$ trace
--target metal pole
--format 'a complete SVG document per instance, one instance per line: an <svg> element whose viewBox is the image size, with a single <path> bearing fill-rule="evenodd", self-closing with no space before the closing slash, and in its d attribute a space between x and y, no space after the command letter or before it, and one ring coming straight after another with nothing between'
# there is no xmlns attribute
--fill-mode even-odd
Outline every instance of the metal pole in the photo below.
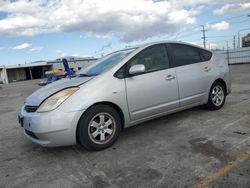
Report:
<svg viewBox="0 0 250 188"><path fill-rule="evenodd" d="M240 35L239 34L241 30L239 30L238 33L238 48L240 48Z"/></svg>
<svg viewBox="0 0 250 188"><path fill-rule="evenodd" d="M236 42L236 36L234 36L233 41L233 46L235 50Z"/></svg>
<svg viewBox="0 0 250 188"><path fill-rule="evenodd" d="M227 43L227 60L229 66L229 53L228 44L228 40Z"/></svg>
<svg viewBox="0 0 250 188"><path fill-rule="evenodd" d="M205 49L206 47L206 38L207 38L205 34L206 30L205 31L205 27L206 26L202 25L201 24L202 30L201 30L203 34L202 40L203 38L203 45Z"/></svg>

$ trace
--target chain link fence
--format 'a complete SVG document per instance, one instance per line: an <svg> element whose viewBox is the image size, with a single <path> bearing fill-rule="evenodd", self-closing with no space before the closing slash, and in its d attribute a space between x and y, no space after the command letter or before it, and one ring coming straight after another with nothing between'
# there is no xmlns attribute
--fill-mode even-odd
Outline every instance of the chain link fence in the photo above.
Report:
<svg viewBox="0 0 250 188"><path fill-rule="evenodd" d="M227 60L228 64L239 64L250 63L250 47L243 47L245 48L240 48L230 49L226 50L218 51L217 52L223 55L224 55L225 59Z"/></svg>

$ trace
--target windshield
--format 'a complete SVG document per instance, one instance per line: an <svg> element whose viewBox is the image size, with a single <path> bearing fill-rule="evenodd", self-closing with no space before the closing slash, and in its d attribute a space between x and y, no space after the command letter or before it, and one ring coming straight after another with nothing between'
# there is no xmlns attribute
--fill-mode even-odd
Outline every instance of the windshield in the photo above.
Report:
<svg viewBox="0 0 250 188"><path fill-rule="evenodd" d="M94 65L87 68L83 70L78 73L79 76L96 76L110 69L120 62L121 60L127 56L133 51L136 49L127 49L129 50L124 50L116 52L115 52L104 57L95 64Z"/></svg>

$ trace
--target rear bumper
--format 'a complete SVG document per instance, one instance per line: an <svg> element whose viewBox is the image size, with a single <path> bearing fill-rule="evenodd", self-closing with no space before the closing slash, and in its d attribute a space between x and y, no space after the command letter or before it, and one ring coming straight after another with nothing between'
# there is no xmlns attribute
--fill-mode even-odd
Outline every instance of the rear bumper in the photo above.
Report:
<svg viewBox="0 0 250 188"><path fill-rule="evenodd" d="M23 127L24 131L24 135L30 140L35 143L40 145L50 147L61 146L72 145L76 144L76 128L79 120L83 112L84 111L78 111L66 113L61 111L57 109L49 112L39 113L33 112L35 113L27 113L23 107L19 116L20 122Z"/></svg>

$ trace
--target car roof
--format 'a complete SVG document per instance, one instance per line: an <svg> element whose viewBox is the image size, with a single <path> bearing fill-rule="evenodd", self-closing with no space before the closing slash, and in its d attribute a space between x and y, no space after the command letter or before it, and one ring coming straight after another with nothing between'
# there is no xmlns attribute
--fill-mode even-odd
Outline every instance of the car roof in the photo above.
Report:
<svg viewBox="0 0 250 188"><path fill-rule="evenodd" d="M200 46L185 42L180 41L176 41L167 40L163 41L160 41L150 42L133 46L119 50L115 51L116 52L125 50L136 49L143 47L151 46L153 45L165 43L168 44L182 44L191 46L205 50L212 52L213 51L211 51Z"/></svg>
<svg viewBox="0 0 250 188"><path fill-rule="evenodd" d="M185 42L179 41L175 41L167 40L165 41L161 41L151 42L140 45L138 46L140 47L144 47L153 45L158 44L166 43L167 44L182 44L191 46L202 49L208 51L213 52L200 46Z"/></svg>
<svg viewBox="0 0 250 188"><path fill-rule="evenodd" d="M209 52L213 53L212 51L204 48L197 45L192 44L190 43L179 41L173 41L167 40L165 41L160 41L150 42L138 45L133 46L129 46L129 47L114 51L108 54L106 55L108 55L122 51L129 50L133 50L131 49L137 50L135 49L143 48L158 44L182 44L191 46L202 49L203 50L209 51Z"/></svg>

